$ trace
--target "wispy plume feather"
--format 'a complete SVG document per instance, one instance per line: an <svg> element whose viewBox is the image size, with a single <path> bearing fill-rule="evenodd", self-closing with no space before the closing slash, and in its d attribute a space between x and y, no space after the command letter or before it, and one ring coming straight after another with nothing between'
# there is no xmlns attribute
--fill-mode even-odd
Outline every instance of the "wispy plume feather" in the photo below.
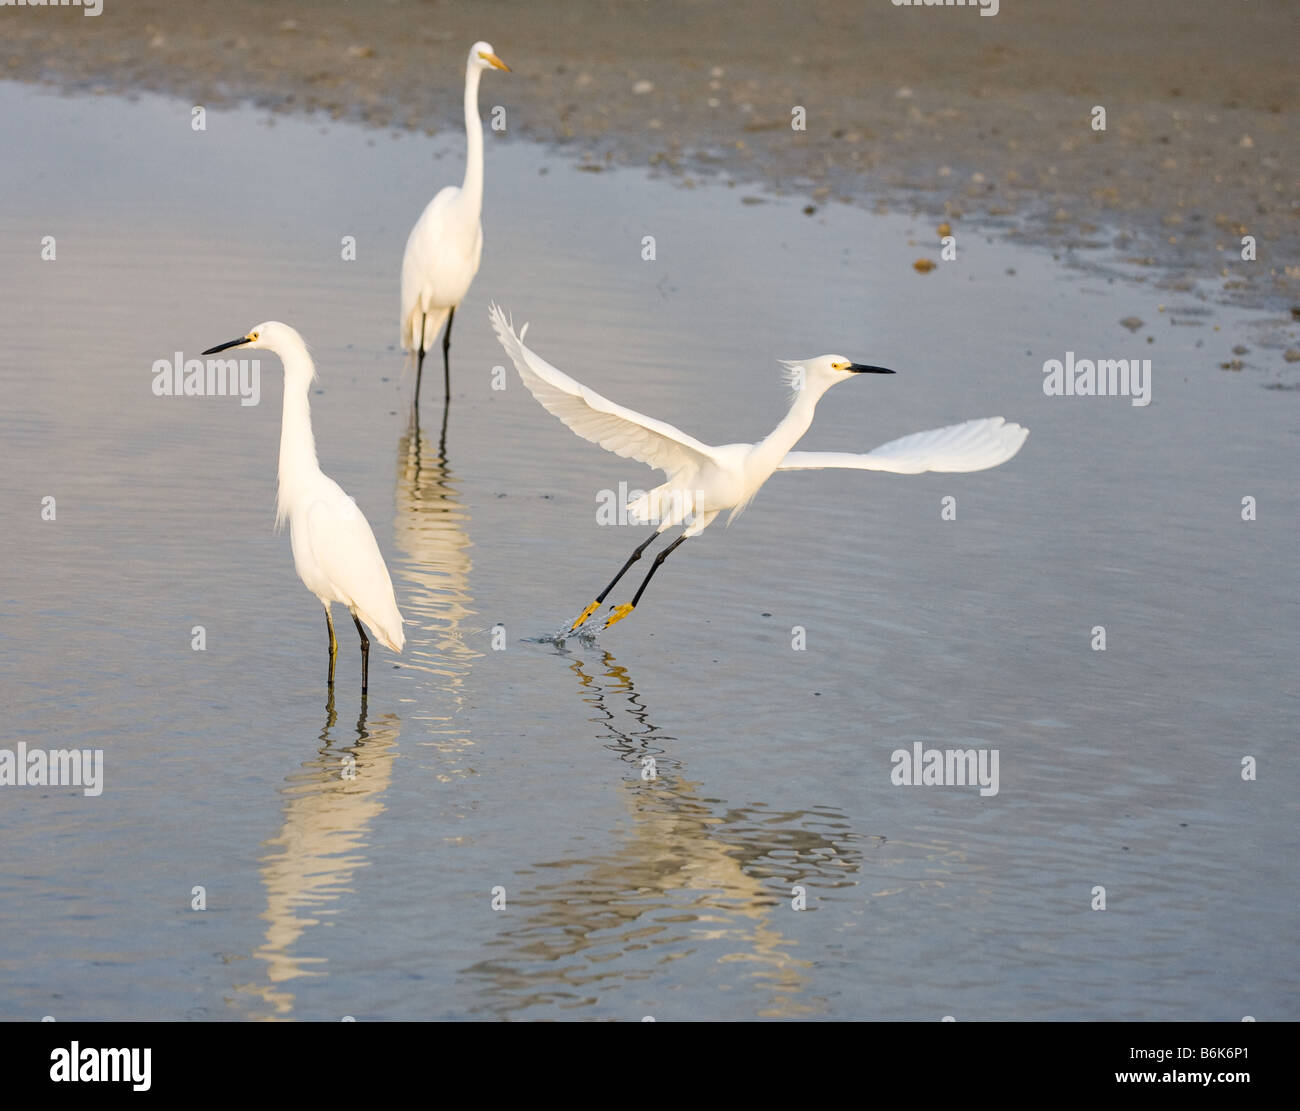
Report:
<svg viewBox="0 0 1300 1111"><path fill-rule="evenodd" d="M806 384L807 371L802 360L778 360L784 368L781 373L783 381L792 392L789 399L792 404Z"/></svg>

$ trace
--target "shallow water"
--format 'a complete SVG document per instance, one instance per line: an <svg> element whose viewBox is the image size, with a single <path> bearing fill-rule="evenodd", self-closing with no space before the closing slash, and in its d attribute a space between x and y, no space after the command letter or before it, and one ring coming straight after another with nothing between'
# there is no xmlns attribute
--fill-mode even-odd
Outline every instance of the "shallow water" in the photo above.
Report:
<svg viewBox="0 0 1300 1111"><path fill-rule="evenodd" d="M435 359L418 434L409 421L413 380L396 348L397 270L408 229L433 189L458 177L462 143L222 110L194 133L188 105L166 99L68 99L0 83L0 299L7 309L0 379L4 745L103 748L106 786L97 799L70 788L0 788L0 1018L471 1018L1292 1019L1297 1017L1295 689L1297 396L1270 350L1288 323L1103 276L959 228L959 261L915 275L933 229L845 208L749 202L724 184L678 189L635 172L581 173L532 146L489 140L484 264L454 329L454 396L443 441ZM595 524L599 492L654 476L573 437L509 374L485 318L491 298L532 324L528 342L554 363L616 399L717 443L762 436L783 412L778 359L836 350L901 372L836 388L802 447L849 451L973 416L1003 414L1033 430L1018 458L986 474L901 477L855 472L779 475L729 530L720 523L673 555L634 616L591 644L538 642L589 602L645 531ZM272 525L281 382L277 360L262 353L261 400L154 397L152 363L219 343L270 317L293 323L311 343L321 376L311 402L321 463L363 507L385 552L408 626L401 658L375 645L368 705L359 705L356 644L343 614L337 699L326 705L323 622ZM1065 354L1154 359L1153 403L1043 396L1041 364ZM999 750L1000 791L892 785L891 753L918 743ZM1237 342L1254 348L1240 374L1218 369Z"/></svg>

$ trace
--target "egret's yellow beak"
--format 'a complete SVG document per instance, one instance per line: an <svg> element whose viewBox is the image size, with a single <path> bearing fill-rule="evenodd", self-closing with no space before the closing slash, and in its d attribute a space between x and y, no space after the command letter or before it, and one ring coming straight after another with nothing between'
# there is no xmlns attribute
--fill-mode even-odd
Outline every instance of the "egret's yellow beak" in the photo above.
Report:
<svg viewBox="0 0 1300 1111"><path fill-rule="evenodd" d="M510 72L510 67L506 64L494 54L480 51L479 56L495 68L508 72Z"/></svg>

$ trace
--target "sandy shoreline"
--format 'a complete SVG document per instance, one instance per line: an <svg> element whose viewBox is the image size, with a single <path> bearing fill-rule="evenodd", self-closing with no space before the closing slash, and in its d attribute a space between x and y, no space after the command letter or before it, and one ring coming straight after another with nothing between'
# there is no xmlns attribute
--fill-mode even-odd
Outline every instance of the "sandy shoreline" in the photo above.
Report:
<svg viewBox="0 0 1300 1111"><path fill-rule="evenodd" d="M483 107L506 106L509 134L563 146L583 166L640 165L685 178L705 172L819 201L829 198L945 216L1066 248L1108 247L1176 290L1203 280L1225 300L1281 306L1300 299L1300 207L1294 190L1300 134L1293 125L1300 92L1293 65L1300 24L1284 0L1240 6L1108 0L1081 5L1025 0L989 19L966 8L896 8L886 0L825 0L793 6L765 0L734 4L686 0L572 0L562 4L504 2L239 0L104 0L103 15L88 19L79 8L1 10L3 76L84 91L160 90L208 106L245 100L278 112L316 111L389 128L458 129L464 51L474 38L488 38L515 71L484 84ZM1258 262L1240 261L1241 235L1257 237ZM1089 111L1106 106L1107 130L1094 132ZM789 126L795 105L807 109L806 131Z"/></svg>

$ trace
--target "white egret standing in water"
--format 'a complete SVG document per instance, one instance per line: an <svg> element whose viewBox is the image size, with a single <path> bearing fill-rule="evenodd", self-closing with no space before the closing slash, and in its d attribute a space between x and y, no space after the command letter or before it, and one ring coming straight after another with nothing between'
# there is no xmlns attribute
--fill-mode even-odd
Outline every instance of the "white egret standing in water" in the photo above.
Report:
<svg viewBox="0 0 1300 1111"><path fill-rule="evenodd" d="M308 392L315 375L314 363L300 334L288 325L273 321L260 324L245 335L202 352L205 356L239 346L268 350L280 357L285 371L277 501L277 527L290 522L292 552L298 576L325 606L329 639L328 683L332 688L338 647L329 606L336 601L347 606L354 619L362 650L362 694L368 693L368 639L362 627L363 621L384 645L400 654L405 638L388 570L367 520L351 498L318 465L311 423Z"/></svg>
<svg viewBox="0 0 1300 1111"><path fill-rule="evenodd" d="M483 70L493 68L509 71L488 42L478 41L471 48L467 59L464 98L467 156L463 185L443 187L426 207L409 234L402 265L400 330L403 350L417 352L416 406L417 410L423 358L445 322L443 337L445 396L450 397L449 362L450 335L455 311L464 298L479 268L482 246L483 130L478 107L478 87Z"/></svg>
<svg viewBox="0 0 1300 1111"><path fill-rule="evenodd" d="M577 434L623 457L632 458L664 472L669 480L627 505L629 516L659 522L653 535L638 546L610 583L570 626L570 632L582 626L604 601L618 581L660 533L684 525L682 534L658 554L631 602L611 607L604 628L631 614L661 563L686 539L700 534L725 509L733 521L775 471L846 468L913 474L925 472L970 472L994 467L1016 455L1029 431L1000 417L985 418L901 437L864 454L790 451L811 425L818 400L833 386L860 373L893 374L888 368L856 363L838 354L785 363L795 393L787 416L760 442L713 446L702 443L673 426L614 403L555 368L523 343L527 323L517 335L500 306L492 305L489 314L496 334L525 384L541 404Z"/></svg>

